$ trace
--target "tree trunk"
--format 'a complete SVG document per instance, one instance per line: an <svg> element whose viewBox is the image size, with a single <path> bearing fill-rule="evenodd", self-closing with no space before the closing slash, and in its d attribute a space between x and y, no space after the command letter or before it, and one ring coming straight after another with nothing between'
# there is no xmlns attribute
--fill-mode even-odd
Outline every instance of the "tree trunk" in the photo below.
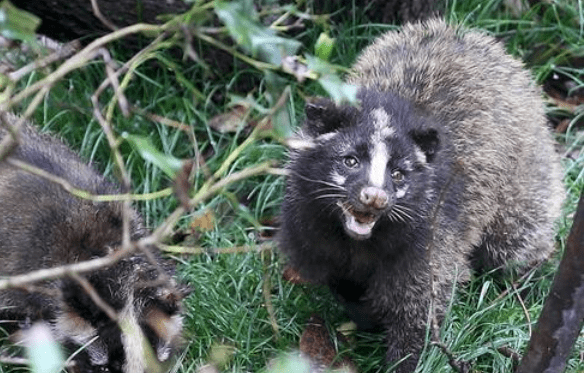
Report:
<svg viewBox="0 0 586 373"><path fill-rule="evenodd" d="M567 359L580 332L584 314L584 216L583 193L578 205L571 231L567 242L566 249L552 285L549 296L546 300L535 331L531 337L527 351L515 373L560 373L564 371Z"/></svg>
<svg viewBox="0 0 586 373"><path fill-rule="evenodd" d="M96 16L92 7L92 0L10 0L15 6L34 14L41 18L42 22L38 32L55 40L66 41L78 38L94 38L113 30ZM170 13L182 13L189 9L190 5L180 0L94 0L104 20L119 28L140 22L151 23L158 23L157 16Z"/></svg>
<svg viewBox="0 0 586 373"><path fill-rule="evenodd" d="M182 0L95 0L102 18L97 17L92 6L92 0L10 0L15 6L34 14L41 18L42 22L38 32L58 41L67 41L78 38L85 38L89 41L112 30L107 23L117 27L123 27L139 22L156 23L159 15L173 13L178 14L188 10L191 6ZM357 12L364 12L370 21L376 23L405 22L424 18L439 12L440 5L444 3L437 0L357 0L355 6ZM347 1L341 0L313 0L313 11L317 14L331 13L335 16L348 16L353 10ZM278 0L276 4L294 4L294 0ZM269 1L255 0L255 4L267 4Z"/></svg>
<svg viewBox="0 0 586 373"><path fill-rule="evenodd" d="M431 16L441 14L444 5L444 1L434 0L355 0L354 5L358 13L364 12L370 22L377 23L394 23L398 24L415 21L427 18ZM348 16L353 10L352 2L344 0L314 0L314 9L316 14L329 13L335 16Z"/></svg>

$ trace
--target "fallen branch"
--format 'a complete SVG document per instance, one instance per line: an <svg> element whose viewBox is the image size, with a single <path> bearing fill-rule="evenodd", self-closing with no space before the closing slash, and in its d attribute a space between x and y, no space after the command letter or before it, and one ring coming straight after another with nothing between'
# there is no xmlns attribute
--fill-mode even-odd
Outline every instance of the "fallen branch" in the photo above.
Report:
<svg viewBox="0 0 586 373"><path fill-rule="evenodd" d="M526 352L516 373L528 373L539 372L560 373L564 371L567 358L571 352L576 339L581 331L584 317L584 198L582 193L575 216L564 254L538 321L536 329L532 335Z"/></svg>
<svg viewBox="0 0 586 373"><path fill-rule="evenodd" d="M171 245L158 244L158 246L161 251L175 254L189 254L193 255L210 254L236 254L252 252L261 253L265 251L271 251L274 247L274 242L266 242L259 245L247 245L230 247L220 248L208 248Z"/></svg>

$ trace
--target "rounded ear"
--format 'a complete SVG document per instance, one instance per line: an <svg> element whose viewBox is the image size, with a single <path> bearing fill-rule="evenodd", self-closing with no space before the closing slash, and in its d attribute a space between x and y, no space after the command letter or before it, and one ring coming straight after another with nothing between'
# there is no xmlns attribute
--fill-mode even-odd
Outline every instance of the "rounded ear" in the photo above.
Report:
<svg viewBox="0 0 586 373"><path fill-rule="evenodd" d="M304 125L304 131L312 137L317 137L324 134L333 132L352 123L354 114L356 110L354 107L346 106L342 106L338 107L333 101L323 98L315 98L308 101L305 107L306 117L306 121Z"/></svg>
<svg viewBox="0 0 586 373"><path fill-rule="evenodd" d="M439 147L440 143L438 131L434 128L428 128L426 129L422 129L411 131L410 135L420 149L422 150L426 157L426 161L429 162L433 161L435 155Z"/></svg>

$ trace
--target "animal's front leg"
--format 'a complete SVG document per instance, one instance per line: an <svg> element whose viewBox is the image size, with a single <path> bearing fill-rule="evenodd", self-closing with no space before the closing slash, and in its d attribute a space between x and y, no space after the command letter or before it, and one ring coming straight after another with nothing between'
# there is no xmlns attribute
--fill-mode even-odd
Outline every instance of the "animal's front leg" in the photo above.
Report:
<svg viewBox="0 0 586 373"><path fill-rule="evenodd" d="M420 323L414 323L414 320L407 320L401 317L397 319L393 324L387 326L386 333L386 337L388 346L386 358L389 365L393 365L401 361L394 372L399 373L410 373L415 371L422 350L425 342L425 324L422 328Z"/></svg>

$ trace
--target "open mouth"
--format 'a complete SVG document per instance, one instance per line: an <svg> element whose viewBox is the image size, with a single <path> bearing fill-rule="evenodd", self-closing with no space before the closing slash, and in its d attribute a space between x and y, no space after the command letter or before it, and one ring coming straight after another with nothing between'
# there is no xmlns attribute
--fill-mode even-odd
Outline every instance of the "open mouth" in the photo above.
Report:
<svg viewBox="0 0 586 373"><path fill-rule="evenodd" d="M360 211L355 209L347 204L339 204L342 209L345 220L344 225L346 232L353 238L359 240L367 239L371 236L373 227L378 219L379 215L374 214L366 211Z"/></svg>

